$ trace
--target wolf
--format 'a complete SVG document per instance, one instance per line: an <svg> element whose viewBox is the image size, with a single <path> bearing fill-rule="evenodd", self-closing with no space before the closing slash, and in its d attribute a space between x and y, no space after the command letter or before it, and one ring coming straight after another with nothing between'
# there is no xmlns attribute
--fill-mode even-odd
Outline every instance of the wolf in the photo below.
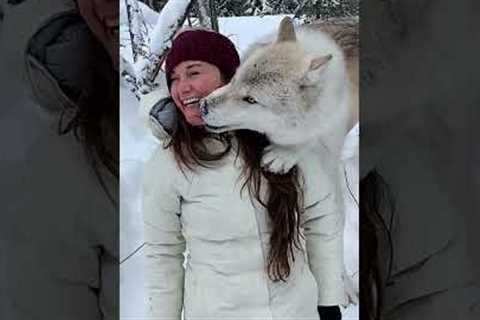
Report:
<svg viewBox="0 0 480 320"><path fill-rule="evenodd" d="M313 152L326 154L335 164L339 158L339 154L352 117L352 105L351 87L342 48L326 32L305 28L295 31L292 21L289 17L282 19L276 40L270 44L261 43L249 51L248 55L229 84L215 91L201 101L200 106L206 129L215 133L239 129L248 129L265 134L272 144L267 148L261 163L267 170L278 173L288 172L294 165L299 164L306 154Z"/></svg>
<svg viewBox="0 0 480 320"><path fill-rule="evenodd" d="M336 209L343 216L343 205L341 200L341 151L345 137L355 118L358 106L358 58L356 68L346 48L351 48L353 43L342 43L342 33L334 26L330 28L312 26L300 28L296 31L291 19L287 17L282 20L275 40L266 39L262 40L247 50L246 56L229 84L216 90L200 101L201 114L208 131L219 133L232 130L245 129L256 131L266 135L270 142L269 146L265 148L262 160L262 168L275 173L285 173L296 165L303 172L313 173L314 179L330 186L331 191L336 193ZM358 300L358 296L349 277L344 273L347 301L355 304Z"/></svg>

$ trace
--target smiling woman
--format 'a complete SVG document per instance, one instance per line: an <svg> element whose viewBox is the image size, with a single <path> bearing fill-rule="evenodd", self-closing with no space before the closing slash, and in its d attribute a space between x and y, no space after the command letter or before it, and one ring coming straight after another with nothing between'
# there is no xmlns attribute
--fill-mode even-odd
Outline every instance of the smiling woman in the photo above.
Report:
<svg viewBox="0 0 480 320"><path fill-rule="evenodd" d="M323 237L329 237L329 243L340 243L343 234L336 229L337 212L319 219L330 207L333 197L325 197L324 190L305 182L296 166L284 174L275 174L262 169L261 162L263 151L270 143L263 134L246 130L217 133L208 131L202 118L201 99L230 82L240 62L236 49L228 38L212 31L189 29L178 34L166 59L165 74L172 100L178 110L176 124L169 127L170 139L165 146L159 147L148 162L145 171L143 189L143 205L146 269L145 273L148 317L157 318L181 319L182 310L186 319L274 319L297 318L318 320L320 311L323 320L340 319L339 304L346 300L340 269L334 266L342 254L339 246L332 250L322 250ZM315 253L322 262L322 267L307 258L307 251ZM321 283L316 280L319 274L327 280ZM334 261L330 269L324 261ZM326 235L322 230L332 230L333 234ZM184 252L188 248L184 270Z"/></svg>
<svg viewBox="0 0 480 320"><path fill-rule="evenodd" d="M225 83L218 67L207 62L193 60L190 60L179 63L173 70L171 78L171 95L175 103L185 117L186 121L194 127L205 124L201 117L199 106L200 99L206 96L216 89L226 84Z"/></svg>
<svg viewBox="0 0 480 320"><path fill-rule="evenodd" d="M198 100L206 96L216 89L227 83L233 76L240 60L237 51L229 39L217 33L201 29L186 29L177 33L174 43L165 61L165 68L166 80L173 100L180 113L177 119L176 130L173 134L170 143L176 157L180 163L192 168L204 160L209 161L219 160L230 151L228 134L218 136L207 132L203 126ZM205 140L211 138L222 141L225 145L225 150L216 150L220 153L205 150L204 146ZM212 55L212 48L216 48L216 54Z"/></svg>

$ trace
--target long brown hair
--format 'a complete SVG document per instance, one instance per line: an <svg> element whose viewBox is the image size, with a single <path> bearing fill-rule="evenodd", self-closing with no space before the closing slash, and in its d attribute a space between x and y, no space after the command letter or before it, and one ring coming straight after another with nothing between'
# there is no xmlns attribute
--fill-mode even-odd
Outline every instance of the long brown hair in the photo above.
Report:
<svg viewBox="0 0 480 320"><path fill-rule="evenodd" d="M391 233L395 211L395 200L389 186L382 176L375 169L366 175L360 182L360 230L361 234L360 241L360 281L365 286L360 292L360 315L362 319L374 320L378 320L382 319L382 312L384 304L385 290L386 286L391 275L393 263L393 245Z"/></svg>
<svg viewBox="0 0 480 320"><path fill-rule="evenodd" d="M285 174L274 174L261 169L261 160L264 148L270 144L266 136L249 130L237 130L233 133L238 143L237 157L241 156L245 163L241 175L243 179L242 191L246 186L250 194L262 205L266 208L270 219L272 229L270 239L270 250L266 266L269 277L275 281L286 281L291 271L291 265L294 261L295 249L302 250L300 242L300 215L303 210L303 194L298 169L295 167ZM195 171L195 167L199 166L212 168L216 166L216 162L232 151L231 133L217 134L208 133L204 128L191 126L186 121L183 114L179 113L177 120L177 128L166 148L170 147L180 168ZM206 139L214 139L224 144L224 149L214 153L207 149ZM267 182L266 199L261 197L264 193L262 189L263 181Z"/></svg>

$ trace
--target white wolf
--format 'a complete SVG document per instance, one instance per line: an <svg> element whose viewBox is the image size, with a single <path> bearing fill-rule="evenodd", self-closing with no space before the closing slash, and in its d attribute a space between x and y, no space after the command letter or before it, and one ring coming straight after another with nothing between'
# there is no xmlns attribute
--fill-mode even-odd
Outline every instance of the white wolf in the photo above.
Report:
<svg viewBox="0 0 480 320"><path fill-rule="evenodd" d="M269 45L262 45L251 53L239 68L235 76L229 84L215 91L201 102L202 116L209 131L220 132L239 129L249 129L266 134L272 144L268 149L263 159L263 164L272 172L286 172L301 161L308 152L322 153L336 163L347 131L351 115L349 82L342 50L326 33L301 28L296 35L290 18L285 18L281 23L277 40Z"/></svg>
<svg viewBox="0 0 480 320"><path fill-rule="evenodd" d="M330 186L330 190L335 193L335 204L343 219L343 208L341 193L341 166L340 155L342 146L352 120L352 105L358 105L353 88L359 85L348 75L359 71L347 67L342 47L326 32L312 28L300 28L295 32L291 18L284 18L280 25L277 37L273 42L257 44L249 51L248 55L229 84L215 91L201 101L200 106L207 130L214 132L221 132L239 129L247 129L263 133L267 136L271 143L266 149L262 159L262 164L267 170L279 173L286 172L296 165L304 172L313 173L314 177L310 177ZM357 302L358 293L354 291L349 278L345 275L346 293L350 302Z"/></svg>

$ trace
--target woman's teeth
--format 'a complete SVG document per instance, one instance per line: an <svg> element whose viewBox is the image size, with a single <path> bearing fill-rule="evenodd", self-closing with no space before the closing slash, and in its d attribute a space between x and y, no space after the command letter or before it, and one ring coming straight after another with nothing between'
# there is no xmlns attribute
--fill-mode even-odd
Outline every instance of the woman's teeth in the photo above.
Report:
<svg viewBox="0 0 480 320"><path fill-rule="evenodd" d="M199 102L200 98L193 97L195 98L189 98L183 101L183 104L186 106L188 106Z"/></svg>

